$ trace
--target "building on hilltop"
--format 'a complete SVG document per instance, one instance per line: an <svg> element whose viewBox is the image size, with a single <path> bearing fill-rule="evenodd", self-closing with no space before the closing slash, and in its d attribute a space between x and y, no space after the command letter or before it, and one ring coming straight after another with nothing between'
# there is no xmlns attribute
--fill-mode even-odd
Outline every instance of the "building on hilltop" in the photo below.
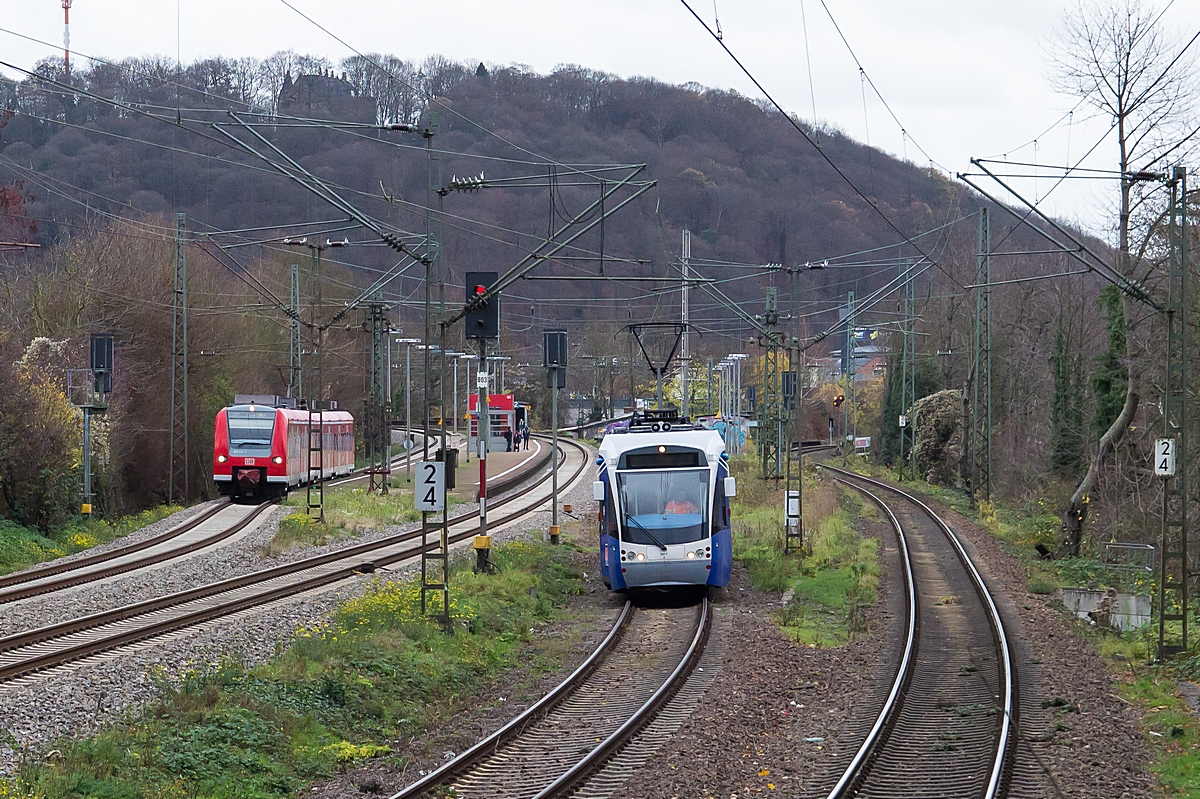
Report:
<svg viewBox="0 0 1200 799"><path fill-rule="evenodd" d="M290 74L286 74L278 98L278 112L283 115L374 124L377 120L377 103L373 97L356 96L350 83L331 74L300 75L293 81Z"/></svg>

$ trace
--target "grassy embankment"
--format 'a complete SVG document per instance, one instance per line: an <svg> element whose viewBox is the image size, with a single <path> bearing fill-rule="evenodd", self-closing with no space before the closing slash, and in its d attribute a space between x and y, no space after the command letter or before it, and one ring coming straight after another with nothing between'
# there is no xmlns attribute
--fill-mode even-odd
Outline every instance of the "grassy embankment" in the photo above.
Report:
<svg viewBox="0 0 1200 799"><path fill-rule="evenodd" d="M130 534L181 510L179 506L160 506L140 513L112 520L105 520L89 518L76 520L49 536L0 518L0 574L10 573L36 564L79 552Z"/></svg>
<svg viewBox="0 0 1200 799"><path fill-rule="evenodd" d="M327 625L299 630L292 644L264 664L248 667L234 661L199 665L180 674L160 674L163 696L140 717L132 717L85 740L55 742L56 756L23 764L13 778L0 782L0 796L59 797L197 797L253 799L295 794L305 786L365 758L385 757L403 765L396 744L437 731L455 714L471 706L497 675L521 665L537 676L559 668L567 648L559 638L537 636L537 630L557 618L581 585L571 545L550 546L528 539L497 547L492 554L501 571L491 576L475 575L461 562L452 573L454 635L445 634L437 623L420 615L418 582L377 582L366 595L343 602Z"/></svg>
<svg viewBox="0 0 1200 799"><path fill-rule="evenodd" d="M284 507L296 507L299 511L281 519L276 535L266 549L266 554L276 554L299 546L310 545L318 546L391 525L420 521L420 513L414 510L412 487L392 488L387 496L367 493L364 489L327 490L324 496L325 523L315 522L302 511L307 500L302 490L283 502ZM448 496L449 505L461 504L455 498Z"/></svg>
<svg viewBox="0 0 1200 799"><path fill-rule="evenodd" d="M864 505L857 494L811 472L804 475L805 527L809 537L803 554L784 555L783 491L772 482L763 481L756 462L749 458L733 460L732 469L739 482L733 521L734 557L744 564L755 589L782 593L792 589L792 600L774 618L784 635L802 644L820 647L841 645L863 630L862 611L875 603L879 574L878 539L860 536L854 528L857 518L876 515L875 509Z"/></svg>

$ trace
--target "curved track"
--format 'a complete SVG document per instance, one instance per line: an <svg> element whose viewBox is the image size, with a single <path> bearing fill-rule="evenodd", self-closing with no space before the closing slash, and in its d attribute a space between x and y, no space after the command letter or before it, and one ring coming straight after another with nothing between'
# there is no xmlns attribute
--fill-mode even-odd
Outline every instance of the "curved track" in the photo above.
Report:
<svg viewBox="0 0 1200 799"><path fill-rule="evenodd" d="M164 532L145 539L74 559L57 561L16 572L0 577L0 604L117 574L169 559L180 552L181 547L168 548L158 553L141 558L132 558L137 553L158 547L195 529L229 508L231 504L226 500L194 515L180 524ZM197 543L213 543L206 536L186 544L187 551L195 551ZM108 563L119 559L121 563ZM225 525L217 525L224 531ZM65 574L69 576L52 579Z"/></svg>
<svg viewBox="0 0 1200 799"><path fill-rule="evenodd" d="M302 593L360 574L420 556L422 532L416 530L346 547L339 550L108 611L5 637L0 639L0 682L173 631ZM489 514L489 525L494 527L514 521L540 508L548 500L548 492L537 490L549 483L549 472L521 490L492 503L492 508L514 505L513 511L497 516ZM478 513L472 510L450 520L450 544L470 539L478 529ZM563 479L567 485L585 471L590 459L585 448L568 440L559 442L574 451L572 468ZM560 465L568 460L567 452L560 448Z"/></svg>
<svg viewBox="0 0 1200 799"><path fill-rule="evenodd" d="M585 662L560 685L507 725L426 777L394 795L391 799L413 799L420 796L454 796L463 798L538 799L571 795L637 736L686 681L701 657L712 626L711 609L706 598L696 607L635 610L628 601L609 634Z"/></svg>
<svg viewBox="0 0 1200 799"><path fill-rule="evenodd" d="M828 799L851 797L938 796L991 799L1005 795L1016 739L1017 684L1010 644L999 611L982 578L956 535L934 511L914 496L887 484L825 464L841 481L863 493L882 508L896 530L904 567L909 611L903 653L889 693L878 716L852 760L828 794ZM884 501L867 487L888 491L901 501Z"/></svg>
<svg viewBox="0 0 1200 799"><path fill-rule="evenodd" d="M61 560L0 576L0 605L103 579L162 563L192 554L224 540L239 532L272 503L268 502L253 507L234 505L226 498L168 530L144 539L68 560ZM353 483L366 478L365 473L326 482L327 488ZM393 469L418 453L414 450L392 459Z"/></svg>

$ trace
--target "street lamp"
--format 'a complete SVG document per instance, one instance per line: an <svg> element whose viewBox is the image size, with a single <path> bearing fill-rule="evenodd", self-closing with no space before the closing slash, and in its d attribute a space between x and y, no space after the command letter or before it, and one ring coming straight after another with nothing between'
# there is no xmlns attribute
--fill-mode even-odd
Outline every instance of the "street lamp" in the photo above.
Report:
<svg viewBox="0 0 1200 799"><path fill-rule="evenodd" d="M405 433L404 446L406 453L406 463L405 468L406 482L411 482L411 426L410 422L411 402L411 349L413 345L421 344L422 338L396 338L394 342L406 345L405 392ZM389 359L389 376L391 367L390 358Z"/></svg>
<svg viewBox="0 0 1200 799"><path fill-rule="evenodd" d="M479 356L473 353L458 353L458 360L477 361ZM470 463L471 448L469 444L469 431L468 429L466 452L466 462ZM470 380L470 366L468 365L468 374L467 376L468 388L478 382ZM456 360L455 374L456 398L457 396L457 362ZM455 430L457 433L457 418L456 416ZM456 400L456 415L457 413L457 398Z"/></svg>
<svg viewBox="0 0 1200 799"><path fill-rule="evenodd" d="M458 359L462 357L465 353L448 351L444 353L446 357L454 359L453 394L452 416L454 420L454 428L453 432L457 435L458 431L458 412L459 408L458 401Z"/></svg>
<svg viewBox="0 0 1200 799"><path fill-rule="evenodd" d="M497 394L503 394L505 385L504 372L504 363L511 360L511 356L492 355L487 357L487 360L496 362L498 369L498 385Z"/></svg>
<svg viewBox="0 0 1200 799"><path fill-rule="evenodd" d="M426 424L428 424L428 415L430 402L428 395L430 383L429 382L429 370L430 356L442 353L442 349L440 345L436 344L421 344L416 346L416 348L425 352L426 375L424 381L426 394L425 403L425 416ZM423 460L428 461L429 457L428 449L429 445L429 436L427 430L423 438ZM444 418L444 407L441 411Z"/></svg>
<svg viewBox="0 0 1200 799"><path fill-rule="evenodd" d="M741 382L742 361L746 360L749 356L743 353L735 353L728 356L733 365L734 385L734 390L732 406L737 422L737 430L734 441L737 454L741 454L741 428L743 411L742 407Z"/></svg>

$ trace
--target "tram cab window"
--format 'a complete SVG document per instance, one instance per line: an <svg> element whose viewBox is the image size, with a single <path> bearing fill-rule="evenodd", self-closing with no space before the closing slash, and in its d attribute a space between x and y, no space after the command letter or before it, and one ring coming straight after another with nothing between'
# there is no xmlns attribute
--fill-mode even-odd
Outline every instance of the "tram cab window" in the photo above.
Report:
<svg viewBox="0 0 1200 799"><path fill-rule="evenodd" d="M622 516L622 539L631 543L646 544L677 544L699 540L708 536L710 509L708 498L709 469L682 469L665 471L638 470L618 473L618 490Z"/></svg>

